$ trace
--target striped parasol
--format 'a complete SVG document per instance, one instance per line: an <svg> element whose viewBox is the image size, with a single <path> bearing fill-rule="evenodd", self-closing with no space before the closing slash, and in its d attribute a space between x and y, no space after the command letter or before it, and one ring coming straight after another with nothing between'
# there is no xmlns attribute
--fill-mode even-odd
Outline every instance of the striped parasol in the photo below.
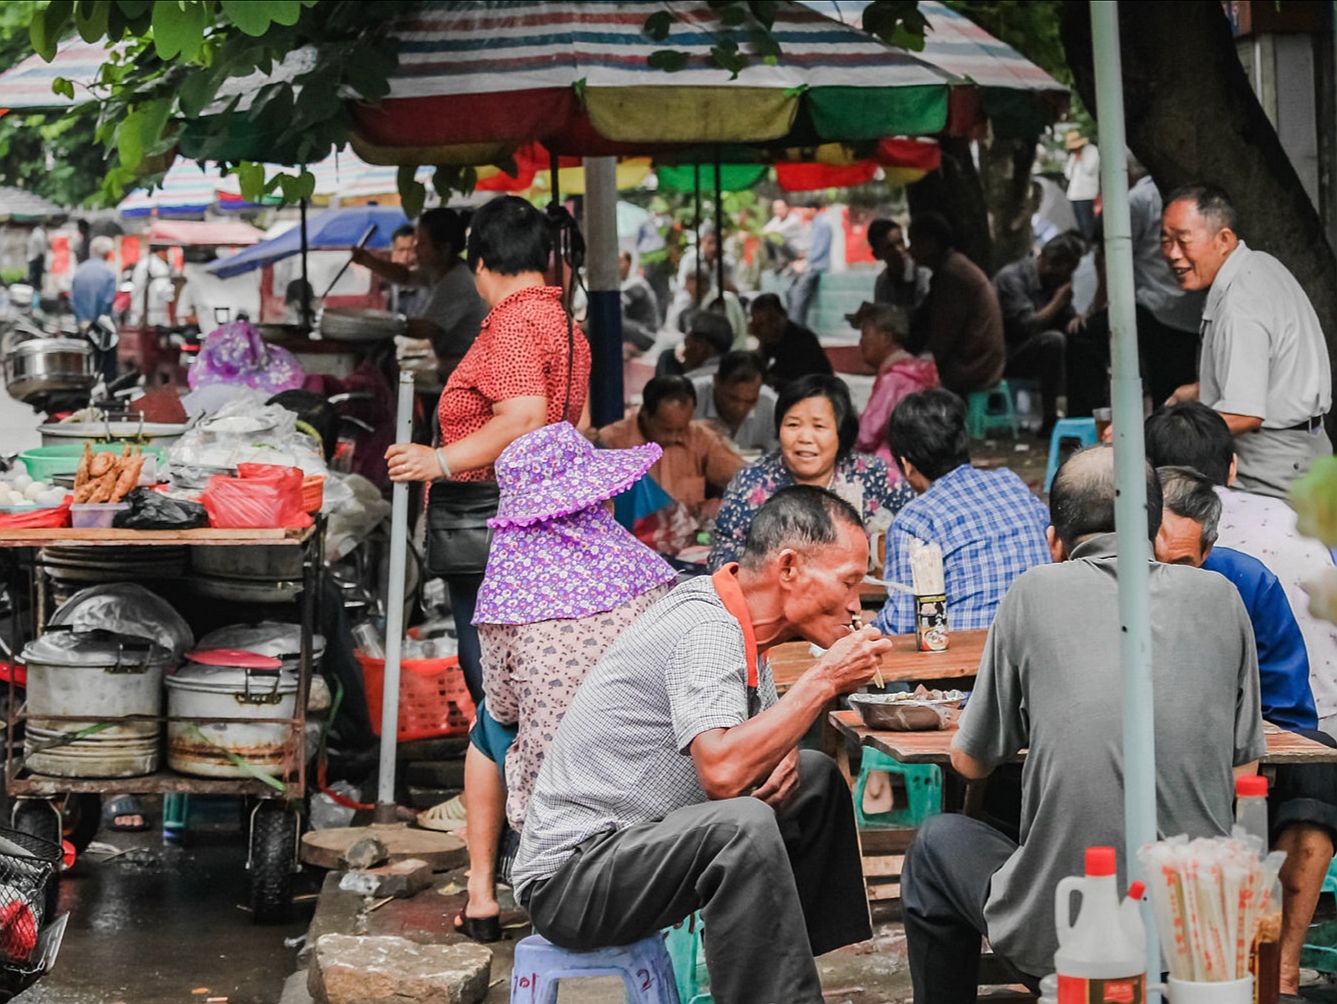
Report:
<svg viewBox="0 0 1337 1004"><path fill-rule="evenodd" d="M920 58L956 78L949 131L958 134L972 133L986 117L992 124L995 136L1035 135L1067 112L1069 90L1034 63L960 13L934 0L920 0L918 8L929 24ZM869 0L800 0L806 6L823 15L859 28Z"/></svg>
<svg viewBox="0 0 1337 1004"><path fill-rule="evenodd" d="M96 96L89 90L109 53L107 46L101 43L90 43L74 38L59 43L55 58L49 63L35 53L0 75L0 108L9 110L22 109L60 109L87 102ZM74 99L52 92L52 83L58 76L68 80L74 85Z"/></svg>
<svg viewBox="0 0 1337 1004"><path fill-rule="evenodd" d="M435 2L393 28L400 55L389 96L377 105L354 106L355 150L371 163L489 163L503 159L523 143L538 141L557 153L588 155L646 153L690 145L744 143L808 146L822 142L876 140L888 135L933 133L945 126L948 76L912 56L794 2L779 1L772 32L784 52L770 64L755 57L735 78L712 62L709 50L733 30L746 44L747 28L725 29L718 11L704 0L686 0L666 6L609 0L488 2ZM661 8L675 15L667 40L655 41L643 29L647 15ZM661 49L686 53L685 66L673 73L657 67L651 57Z"/></svg>
<svg viewBox="0 0 1337 1004"><path fill-rule="evenodd" d="M153 216L165 218L199 216L211 209L238 210L257 208L255 204L242 200L238 179L234 176L223 176L216 164L203 168L193 161L178 157L165 174L160 185L153 189L136 189L116 206L120 216L125 219Z"/></svg>

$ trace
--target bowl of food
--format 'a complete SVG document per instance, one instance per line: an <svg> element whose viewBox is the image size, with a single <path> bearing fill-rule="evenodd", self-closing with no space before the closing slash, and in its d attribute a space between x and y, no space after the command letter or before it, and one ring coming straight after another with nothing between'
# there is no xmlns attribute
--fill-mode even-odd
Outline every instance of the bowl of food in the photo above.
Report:
<svg viewBox="0 0 1337 1004"><path fill-rule="evenodd" d="M858 712L865 725L870 729L897 731L923 731L940 729L954 725L959 716L961 703L968 695L961 691L927 690L921 687L912 692L907 691L883 694L852 694L849 698L850 705Z"/></svg>

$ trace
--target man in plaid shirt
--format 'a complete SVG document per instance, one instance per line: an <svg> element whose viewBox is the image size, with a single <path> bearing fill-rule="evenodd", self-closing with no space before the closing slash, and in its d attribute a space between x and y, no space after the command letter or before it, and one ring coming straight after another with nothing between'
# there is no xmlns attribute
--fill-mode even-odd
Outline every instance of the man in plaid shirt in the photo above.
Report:
<svg viewBox="0 0 1337 1004"><path fill-rule="evenodd" d="M963 401L949 390L935 389L904 397L892 414L889 431L890 447L907 480L919 495L900 510L886 534L886 579L912 586L909 546L913 538L938 544L943 554L948 629L987 628L1012 582L1030 567L1051 562L1045 534L1050 521L1048 509L1011 470L978 470L971 467ZM874 623L885 634L901 634L915 630L913 596L893 589Z"/></svg>

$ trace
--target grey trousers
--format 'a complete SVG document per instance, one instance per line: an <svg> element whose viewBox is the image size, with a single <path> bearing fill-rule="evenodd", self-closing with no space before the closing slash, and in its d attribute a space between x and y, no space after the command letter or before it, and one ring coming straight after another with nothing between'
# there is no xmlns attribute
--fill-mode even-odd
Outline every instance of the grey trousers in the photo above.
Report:
<svg viewBox="0 0 1337 1004"><path fill-rule="evenodd" d="M720 1004L820 1004L823 997L813 956L872 937L849 788L833 762L818 752L800 752L800 791L790 806L779 814L759 800L746 797L700 803L671 812L661 821L641 824L587 840L552 877L530 885L524 903L538 932L550 941L573 952L636 942L701 910L706 932L704 945L713 999Z"/></svg>
<svg viewBox="0 0 1337 1004"><path fill-rule="evenodd" d="M1287 500L1291 484L1306 472L1315 458L1333 454L1332 445L1325 431L1321 427L1313 433L1302 430L1280 430L1262 429L1235 437L1238 466L1237 478L1233 488Z"/></svg>
<svg viewBox="0 0 1337 1004"><path fill-rule="evenodd" d="M921 826L906 853L901 878L902 907L915 1004L972 1004L977 999L981 940L988 933L983 911L989 894L991 878L1018 846L1014 841L982 821L957 814L932 817ZM1017 972L1015 978L1038 991L1038 978Z"/></svg>

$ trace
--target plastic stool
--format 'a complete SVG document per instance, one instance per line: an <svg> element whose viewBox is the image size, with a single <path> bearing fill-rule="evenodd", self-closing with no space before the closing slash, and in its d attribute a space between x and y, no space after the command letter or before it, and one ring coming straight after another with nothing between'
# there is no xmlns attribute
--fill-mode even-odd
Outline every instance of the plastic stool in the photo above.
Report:
<svg viewBox="0 0 1337 1004"><path fill-rule="evenodd" d="M1050 446L1045 479L1045 491L1049 492L1052 481L1058 470L1063 440L1078 440L1082 449L1098 442L1095 419L1091 418L1066 418L1057 421L1050 438Z"/></svg>
<svg viewBox="0 0 1337 1004"><path fill-rule="evenodd" d="M663 931L665 946L672 964L679 997L682 1004L713 1004L713 999L709 991L709 976L704 955L704 923L699 914L695 912L680 923Z"/></svg>
<svg viewBox="0 0 1337 1004"><path fill-rule="evenodd" d="M905 765L876 749L866 748L862 752L862 764L853 794L857 825L863 829L913 828L922 824L924 820L941 812L941 769L935 765ZM907 793L906 806L893 808L889 812L866 815L863 809L864 792L869 775L874 770L902 776Z"/></svg>
<svg viewBox="0 0 1337 1004"><path fill-rule="evenodd" d="M516 943L510 1004L557 1004L559 983L564 979L621 976L629 1004L680 1004L672 966L662 935L657 934L631 945L611 947L588 952L571 952L557 947L538 935L527 937Z"/></svg>
<svg viewBox="0 0 1337 1004"><path fill-rule="evenodd" d="M987 433L994 429L1007 429L1015 439L1019 434L1019 424L1008 380L1002 380L991 390L969 394L968 402L967 425L970 436L975 439L984 439Z"/></svg>

